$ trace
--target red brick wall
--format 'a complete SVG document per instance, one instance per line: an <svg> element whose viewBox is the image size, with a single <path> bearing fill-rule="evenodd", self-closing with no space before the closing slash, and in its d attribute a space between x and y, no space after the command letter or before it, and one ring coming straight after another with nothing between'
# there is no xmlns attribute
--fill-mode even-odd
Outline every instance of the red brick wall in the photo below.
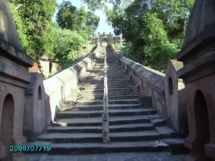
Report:
<svg viewBox="0 0 215 161"><path fill-rule="evenodd" d="M35 62L33 66L33 67L30 68L30 71L35 72L39 72L38 66L39 65Z"/></svg>

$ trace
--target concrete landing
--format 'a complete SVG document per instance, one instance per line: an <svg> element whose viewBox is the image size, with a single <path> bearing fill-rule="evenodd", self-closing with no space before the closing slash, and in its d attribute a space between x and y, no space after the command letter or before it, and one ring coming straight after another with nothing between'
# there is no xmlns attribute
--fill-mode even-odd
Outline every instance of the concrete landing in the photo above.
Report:
<svg viewBox="0 0 215 161"><path fill-rule="evenodd" d="M184 161L185 159L185 155L172 155L171 153L167 152L150 153L145 152L143 153L115 153L105 154L85 155L58 155L38 154L24 154L28 160L29 161Z"/></svg>

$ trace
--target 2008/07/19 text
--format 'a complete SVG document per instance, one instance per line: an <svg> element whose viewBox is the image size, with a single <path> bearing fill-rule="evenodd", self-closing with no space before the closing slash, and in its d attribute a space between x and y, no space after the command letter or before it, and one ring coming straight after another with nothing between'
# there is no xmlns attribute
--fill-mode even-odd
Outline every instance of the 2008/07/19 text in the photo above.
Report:
<svg viewBox="0 0 215 161"><path fill-rule="evenodd" d="M10 145L10 152L34 152L45 151L43 152L47 151L50 151L51 149L52 148L48 145Z"/></svg>

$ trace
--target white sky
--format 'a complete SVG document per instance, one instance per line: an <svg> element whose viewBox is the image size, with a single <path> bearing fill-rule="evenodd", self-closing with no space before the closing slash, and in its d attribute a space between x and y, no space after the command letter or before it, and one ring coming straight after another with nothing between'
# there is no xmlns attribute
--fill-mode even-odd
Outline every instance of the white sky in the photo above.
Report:
<svg viewBox="0 0 215 161"><path fill-rule="evenodd" d="M110 33L110 32L114 34L113 32L113 28L105 22L107 18L106 17L102 10L96 10L94 13L98 16L100 17L100 21L98 27L96 31L96 33L100 32L101 33L105 32L106 33ZM72 5L77 7L78 8L82 7L81 6L81 0L70 0L70 1ZM58 4L62 3L64 1L62 0L56 0ZM56 11L53 18L55 21L55 15L56 17L57 9ZM85 9L87 10L87 5L85 5ZM107 5L110 7L111 7L111 5Z"/></svg>

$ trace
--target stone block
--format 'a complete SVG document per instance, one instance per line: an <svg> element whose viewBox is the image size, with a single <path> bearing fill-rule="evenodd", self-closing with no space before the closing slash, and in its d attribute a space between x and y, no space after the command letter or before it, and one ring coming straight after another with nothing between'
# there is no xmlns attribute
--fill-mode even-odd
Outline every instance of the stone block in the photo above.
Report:
<svg viewBox="0 0 215 161"><path fill-rule="evenodd" d="M133 92L139 92L139 86L129 86L130 91Z"/></svg>
<svg viewBox="0 0 215 161"><path fill-rule="evenodd" d="M0 142L0 159L2 159L6 156L5 147L1 145L3 144Z"/></svg>
<svg viewBox="0 0 215 161"><path fill-rule="evenodd" d="M34 140L35 137L43 131L46 125L46 110L47 112L45 105L45 93L43 83L43 81L40 74L38 73L30 73L31 77L31 83L29 84L28 85L25 91L25 98L24 117L23 121L24 128L23 126L24 135L27 136L28 140Z"/></svg>
<svg viewBox="0 0 215 161"><path fill-rule="evenodd" d="M145 108L152 107L152 97L150 96L142 96L138 98L138 101L141 106Z"/></svg>
<svg viewBox="0 0 215 161"><path fill-rule="evenodd" d="M60 111L71 110L72 109L74 105L74 101L61 101L60 104Z"/></svg>
<svg viewBox="0 0 215 161"><path fill-rule="evenodd" d="M125 80L131 80L131 75L125 75Z"/></svg>
<svg viewBox="0 0 215 161"><path fill-rule="evenodd" d="M43 81L45 91L49 99L46 104L47 105L46 109L48 110L49 115L46 116L50 117L50 119L46 121L49 123L54 120L58 111L61 110L61 102L64 101L75 101L75 97L76 98L79 91L78 90L78 82L82 82L81 80L84 73L88 70L90 66L92 66L93 61L92 60L99 55L98 49L100 48L98 45L97 47L94 51L83 58L77 63L50 78ZM89 64L85 65L87 64L82 63L82 61L87 61L85 60L90 59ZM65 107L65 109L69 108L70 107Z"/></svg>
<svg viewBox="0 0 215 161"><path fill-rule="evenodd" d="M185 146L191 150L191 154L186 157L186 161L203 160L207 161L211 160L215 160L214 149L215 127L214 129L215 121L215 103L214 99L215 95L214 79L215 77L214 64L215 60L214 56L215 28L215 14L214 10L215 6L215 0L209 0L205 1L203 0L195 0L194 6L190 15L188 24L185 35L183 48L181 50L177 55L177 60L182 61L184 65L177 73L178 77L182 79L185 84L185 95L188 115L189 127L189 136L185 140Z"/></svg>
<svg viewBox="0 0 215 161"><path fill-rule="evenodd" d="M182 67L183 69L183 63L179 61L174 60L170 60L168 64L165 79L165 95L167 110L167 117L169 121L170 119L170 126L175 129L176 129L180 137L186 137L188 134L188 122L187 111L185 93L185 86L181 79L178 79L178 77L177 73Z"/></svg>

